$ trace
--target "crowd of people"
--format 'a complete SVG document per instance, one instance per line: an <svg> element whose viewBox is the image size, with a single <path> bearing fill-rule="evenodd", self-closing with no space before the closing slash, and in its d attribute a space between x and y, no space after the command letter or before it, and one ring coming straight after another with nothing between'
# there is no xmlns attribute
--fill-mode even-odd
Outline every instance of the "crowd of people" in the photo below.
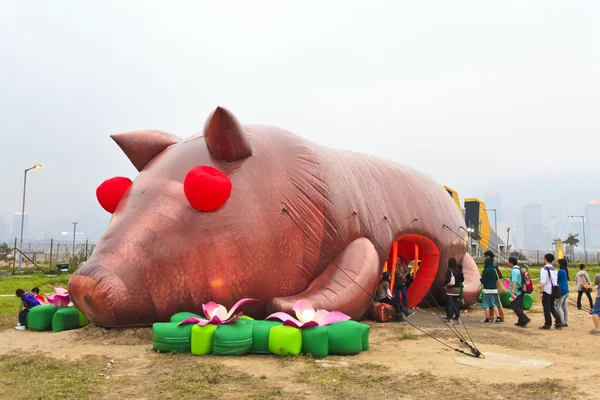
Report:
<svg viewBox="0 0 600 400"><path fill-rule="evenodd" d="M500 296L500 291L506 290L510 292L510 307L517 317L516 326L524 328L532 321L525 312L523 304L526 294L532 292L533 287L528 287L527 282L530 278L528 272L520 266L516 257L509 257L506 264L510 271L508 290L503 288L504 278L494 258L494 253L487 250L484 254L484 268L481 275L479 290L482 294L481 306L486 314L481 323L504 323L504 310ZM559 329L569 326L569 317L568 302L570 293L569 286L570 277L566 259L559 259L556 265L558 269L554 266L555 256L547 253L544 257L544 265L540 270L539 288L541 301L544 313L544 324L538 328L542 330ZM405 317L409 317L415 313L408 308L408 300L407 289L413 279L409 268L399 256L395 271L393 293L390 287L391 272L384 272L378 286L377 297L379 302L394 306L399 322L406 322ZM443 318L447 323L462 324L460 312L463 290L464 277L461 264L454 258L449 258L446 274L442 286L446 293L447 315ZM600 336L600 274L596 275L593 283L598 291L594 302L592 298L593 287L585 265L581 264L575 278L578 295L576 304L578 310L582 310L582 296L586 296L589 302L589 313L593 316L594 327L589 333Z"/></svg>
<svg viewBox="0 0 600 400"><path fill-rule="evenodd" d="M570 278L566 259L559 259L557 262L558 270L554 265L555 256L547 253L544 257L544 265L540 270L540 279L539 283L540 297L544 313L544 324L538 328L544 330L552 330L554 318L554 329L561 329L569 326L569 320L568 301L570 292L569 287ZM485 318L480 322L485 323L499 323L504 322L502 303L500 299L499 287L503 284L503 278L497 265L494 261L494 254L488 250L484 255L484 269L481 275L482 307L485 312ZM524 311L523 306L524 295L527 291L524 279L526 275L515 257L510 257L506 264L511 270L509 285L511 308L517 317L516 326L525 328L531 321ZM585 265L581 263L576 278L576 285L578 293L577 308L582 309L581 299L584 294L588 297L590 308L590 313L593 317L594 327L589 333L593 334L600 334L600 274L595 275L594 284L597 288L597 296L594 304L591 297L592 287ZM453 308L452 300L448 298L449 309ZM449 267L453 262L452 258L448 263Z"/></svg>

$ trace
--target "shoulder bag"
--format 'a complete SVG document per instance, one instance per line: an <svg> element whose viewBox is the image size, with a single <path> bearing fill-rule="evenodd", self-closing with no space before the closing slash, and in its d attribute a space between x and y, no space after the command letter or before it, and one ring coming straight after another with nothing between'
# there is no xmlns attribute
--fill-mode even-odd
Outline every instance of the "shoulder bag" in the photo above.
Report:
<svg viewBox="0 0 600 400"><path fill-rule="evenodd" d="M546 269L548 274L548 278L549 278L552 289L551 298L556 300L557 299L561 297L562 295L560 288L558 285L553 285L551 277L551 274L549 269Z"/></svg>
<svg viewBox="0 0 600 400"><path fill-rule="evenodd" d="M503 294L507 292L506 288L505 288L503 280L498 276L498 272L496 271L495 270L497 276L496 285L498 292L499 295Z"/></svg>

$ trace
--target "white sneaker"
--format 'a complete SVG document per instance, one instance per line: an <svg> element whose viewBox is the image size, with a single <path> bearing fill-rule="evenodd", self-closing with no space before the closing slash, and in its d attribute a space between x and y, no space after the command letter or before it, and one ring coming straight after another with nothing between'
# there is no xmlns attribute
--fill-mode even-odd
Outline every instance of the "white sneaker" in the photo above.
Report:
<svg viewBox="0 0 600 400"><path fill-rule="evenodd" d="M25 326L19 325L14 328L17 330L24 330L26 329Z"/></svg>

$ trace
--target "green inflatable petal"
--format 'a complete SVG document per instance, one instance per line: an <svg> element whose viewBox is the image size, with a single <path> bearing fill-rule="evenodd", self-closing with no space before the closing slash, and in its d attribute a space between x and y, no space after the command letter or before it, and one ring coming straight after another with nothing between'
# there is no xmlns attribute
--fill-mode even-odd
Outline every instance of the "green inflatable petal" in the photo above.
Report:
<svg viewBox="0 0 600 400"><path fill-rule="evenodd" d="M277 355L286 356L296 356L300 354L302 347L302 333L300 329L289 326L280 325L272 327L269 333L269 342L268 347L270 352Z"/></svg>
<svg viewBox="0 0 600 400"><path fill-rule="evenodd" d="M532 307L533 303L533 297L531 296L532 295L527 293L524 295L523 302L523 308L524 310L528 310Z"/></svg>
<svg viewBox="0 0 600 400"><path fill-rule="evenodd" d="M209 324L202 326L194 324L191 331L191 350L192 354L197 355L207 355L212 353L213 349L213 344L214 334L218 326L216 325Z"/></svg>
<svg viewBox="0 0 600 400"><path fill-rule="evenodd" d="M327 356L329 352L329 341L328 326L319 327L306 328L302 330L302 353L312 355L313 357L322 358Z"/></svg>
<svg viewBox="0 0 600 400"><path fill-rule="evenodd" d="M52 330L52 320L54 315L58 310L55 306L51 305L41 305L32 308L27 315L26 320L28 329L36 331L45 331Z"/></svg>
<svg viewBox="0 0 600 400"><path fill-rule="evenodd" d="M153 350L163 352L191 352L191 332L194 325L190 324L180 326L175 322L158 323L154 323L152 328L153 336Z"/></svg>
<svg viewBox="0 0 600 400"><path fill-rule="evenodd" d="M80 314L79 310L74 307L60 307L54 314L52 320L52 330L55 332L59 332L67 330L78 329L80 322Z"/></svg>
<svg viewBox="0 0 600 400"><path fill-rule="evenodd" d="M213 341L213 355L234 356L244 355L250 352L252 348L253 332L253 325L240 321L233 322L235 323L224 325L219 325L214 334Z"/></svg>
<svg viewBox="0 0 600 400"><path fill-rule="evenodd" d="M350 355L360 353L363 349L363 336L366 329L361 325L365 325L354 321L345 321L337 323L328 326L329 338L329 354L342 355Z"/></svg>
<svg viewBox="0 0 600 400"><path fill-rule="evenodd" d="M278 321L272 321L256 320L252 321L253 331L253 340L252 353L261 354L269 354L269 338L270 332L273 327L280 326L283 324Z"/></svg>

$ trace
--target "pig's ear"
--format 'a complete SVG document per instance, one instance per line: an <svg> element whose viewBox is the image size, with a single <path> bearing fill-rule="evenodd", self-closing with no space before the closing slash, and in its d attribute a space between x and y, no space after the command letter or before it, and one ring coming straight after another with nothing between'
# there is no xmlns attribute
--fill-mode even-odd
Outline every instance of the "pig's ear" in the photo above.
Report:
<svg viewBox="0 0 600 400"><path fill-rule="evenodd" d="M208 118L204 127L204 138L210 150L216 158L222 161L231 162L248 157L252 155L252 148L248 137L241 125L232 113L226 109L218 106Z"/></svg>
<svg viewBox="0 0 600 400"><path fill-rule="evenodd" d="M111 137L119 146L127 156L137 170L141 172L148 163L159 154L168 147L180 141L182 139L164 132L151 130L143 130L126 133L111 135Z"/></svg>

